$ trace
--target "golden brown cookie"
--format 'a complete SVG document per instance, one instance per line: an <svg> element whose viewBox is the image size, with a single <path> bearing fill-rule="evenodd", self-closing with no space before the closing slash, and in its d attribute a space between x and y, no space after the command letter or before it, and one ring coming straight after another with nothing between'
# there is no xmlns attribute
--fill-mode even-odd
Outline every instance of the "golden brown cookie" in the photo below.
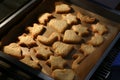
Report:
<svg viewBox="0 0 120 80"><path fill-rule="evenodd" d="M47 20L48 22L50 18L53 17L51 13L45 13L39 17L38 20L41 24L46 24Z"/></svg>
<svg viewBox="0 0 120 80"><path fill-rule="evenodd" d="M67 23L71 25L72 24L76 24L77 22L77 17L74 15L70 13L69 14L63 15L62 14L63 19L67 21Z"/></svg>
<svg viewBox="0 0 120 80"><path fill-rule="evenodd" d="M86 56L81 53L77 53L72 56L74 60L72 64L72 69L76 71L79 67L81 65L79 65L81 61L85 58L85 57Z"/></svg>
<svg viewBox="0 0 120 80"><path fill-rule="evenodd" d="M37 57L36 53L34 48L30 48L30 56L32 60L39 63L40 59L38 58Z"/></svg>
<svg viewBox="0 0 120 80"><path fill-rule="evenodd" d="M29 47L36 45L36 43L32 36L30 35L28 35L24 33L23 35L22 33L22 35L18 37L19 41L20 46L21 45L25 45Z"/></svg>
<svg viewBox="0 0 120 80"><path fill-rule="evenodd" d="M62 42L57 41L59 42L55 42L52 46L52 47L54 50L55 55L58 55L64 57L68 55L73 48L73 46Z"/></svg>
<svg viewBox="0 0 120 80"><path fill-rule="evenodd" d="M44 44L49 45L53 44L55 41L60 40L60 34L56 32L53 32L48 38L44 36L39 35L37 36L37 40Z"/></svg>
<svg viewBox="0 0 120 80"><path fill-rule="evenodd" d="M89 33L88 28L89 27L86 27L80 24L76 25L73 25L72 28L76 33L78 33L79 36L83 36L88 34Z"/></svg>
<svg viewBox="0 0 120 80"><path fill-rule="evenodd" d="M27 27L27 29L33 37L35 37L39 34L41 34L42 30L43 32L44 26L45 25L42 25L34 23L33 26L34 27Z"/></svg>
<svg viewBox="0 0 120 80"><path fill-rule="evenodd" d="M96 19L82 14L83 13L78 12L77 14L77 18L81 20L81 22L92 23L94 23Z"/></svg>
<svg viewBox="0 0 120 80"><path fill-rule="evenodd" d="M91 38L88 42L88 43L93 45L94 46L98 46L102 44L104 40L104 37L101 35L97 33L96 32L92 38L91 36Z"/></svg>
<svg viewBox="0 0 120 80"><path fill-rule="evenodd" d="M30 51L29 48L25 47L21 47L22 55L23 56L30 55Z"/></svg>
<svg viewBox="0 0 120 80"><path fill-rule="evenodd" d="M52 70L50 66L49 67L47 63L46 65L46 61L39 60L39 64L42 66L42 70L41 71L46 74L50 76L51 76Z"/></svg>
<svg viewBox="0 0 120 80"><path fill-rule="evenodd" d="M66 30L63 37L63 42L70 43L80 43L81 39L82 39L80 35L79 37L73 30Z"/></svg>
<svg viewBox="0 0 120 80"><path fill-rule="evenodd" d="M86 56L93 53L95 51L95 47L92 46L94 45L88 44L83 44L85 43L81 44L80 48L80 52L81 50L84 54Z"/></svg>
<svg viewBox="0 0 120 80"><path fill-rule="evenodd" d="M41 69L41 66L36 62L30 59L32 58L28 55L27 55L22 59L20 61L31 67L35 69Z"/></svg>
<svg viewBox="0 0 120 80"><path fill-rule="evenodd" d="M99 23L91 25L93 33L94 32L102 35L107 32L108 32L108 30L106 26L102 24Z"/></svg>
<svg viewBox="0 0 120 80"><path fill-rule="evenodd" d="M52 72L52 77L56 80L74 80L75 73L74 72L72 69L57 69Z"/></svg>
<svg viewBox="0 0 120 80"><path fill-rule="evenodd" d="M66 21L64 20L52 19L51 19L48 25L56 30L61 33L62 33L67 29L68 25Z"/></svg>
<svg viewBox="0 0 120 80"><path fill-rule="evenodd" d="M66 64L66 60L64 59L60 56L53 56L51 55L49 59L47 61L48 64L50 64L52 70L57 69L63 69Z"/></svg>
<svg viewBox="0 0 120 80"><path fill-rule="evenodd" d="M5 53L20 59L21 57L22 59L21 51L22 53L21 48L17 43L11 43L8 45L4 46L3 50Z"/></svg>
<svg viewBox="0 0 120 80"><path fill-rule="evenodd" d="M46 60L47 59L51 56L49 55L53 55L53 53L48 46L48 48L43 48L45 47L37 46L39 47L35 47L33 48L35 52L37 58Z"/></svg>
<svg viewBox="0 0 120 80"><path fill-rule="evenodd" d="M66 13L70 12L71 8L69 5L62 3L64 4L59 4L55 6L55 12L58 13Z"/></svg>

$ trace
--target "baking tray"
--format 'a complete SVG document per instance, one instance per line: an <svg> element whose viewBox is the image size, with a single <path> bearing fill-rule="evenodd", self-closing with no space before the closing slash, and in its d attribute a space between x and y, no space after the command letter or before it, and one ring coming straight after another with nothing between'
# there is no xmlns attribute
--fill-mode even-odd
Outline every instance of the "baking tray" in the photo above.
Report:
<svg viewBox="0 0 120 80"><path fill-rule="evenodd" d="M101 63L102 61L106 56L108 52L112 47L114 44L116 40L115 38L117 35L119 31L119 27L118 26L119 24L105 18L101 16L89 11L75 5L68 2L63 1L64 2L67 3L81 12L85 13L85 14L90 16L93 17L95 16L95 18L99 19L101 22L102 23L108 26L112 27L112 30L110 35L108 36L112 36L108 39L108 41L101 46L99 47L102 49L98 49L98 52L96 56L95 53L94 53L89 56L83 61L81 62L79 70L80 71L79 74L81 78L81 80L87 79L91 78L90 77L94 72L96 68L95 64L97 65ZM46 12L52 12L54 9L54 3L57 1L61 1L63 0L43 0L43 2L39 4L36 8L31 10L28 15L23 18L22 16L23 19L19 20L18 24L12 26L14 27L7 33L9 34L3 35L3 37L1 39L1 46L3 46L9 44L11 42L17 41L16 40L16 38L20 35L22 34L25 29L26 26L29 26L33 24L34 23L38 22L37 20L40 15ZM22 64L22 63L18 61L14 63L14 59L9 56L9 58L6 58L7 60L15 65L16 65L23 69L26 66ZM38 75L34 73L34 70L35 69L30 69L33 70L33 72L32 71L29 73L34 74L37 76L38 76ZM3 55L7 55L2 52L1 53L2 55L5 54ZM40 73L38 70L36 73ZM27 67L29 66L27 66L26 69L28 69ZM4 56L2 56L2 57L6 57ZM89 77L89 78L87 77L88 75ZM93 58L95 59L90 59ZM25 70L28 71L30 70ZM90 73L91 75L88 74ZM28 6L27 8L29 8ZM0 33L2 33L1 31ZM112 42L113 40L113 44ZM50 4L52 5L49 5Z"/></svg>

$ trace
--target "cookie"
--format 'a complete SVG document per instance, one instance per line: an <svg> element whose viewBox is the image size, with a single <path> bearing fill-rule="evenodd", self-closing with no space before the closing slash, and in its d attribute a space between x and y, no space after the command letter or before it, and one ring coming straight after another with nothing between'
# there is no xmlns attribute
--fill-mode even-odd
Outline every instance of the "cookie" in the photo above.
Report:
<svg viewBox="0 0 120 80"><path fill-rule="evenodd" d="M107 32L108 32L108 30L106 26L102 24L99 23L91 25L93 33L94 32L102 35Z"/></svg>
<svg viewBox="0 0 120 80"><path fill-rule="evenodd" d="M22 55L22 56L26 57L24 56L30 55L30 51L29 48L25 47L21 47Z"/></svg>
<svg viewBox="0 0 120 80"><path fill-rule="evenodd" d="M40 60L37 56L34 48L30 48L30 56L32 60L39 63Z"/></svg>
<svg viewBox="0 0 120 80"><path fill-rule="evenodd" d="M73 30L66 30L63 37L63 42L70 43L80 43L81 39L82 39L80 35L79 37Z"/></svg>
<svg viewBox="0 0 120 80"><path fill-rule="evenodd" d="M81 22L92 23L94 23L96 19L95 18L84 15L82 13L78 12L77 14L77 18L81 20Z"/></svg>
<svg viewBox="0 0 120 80"><path fill-rule="evenodd" d="M71 8L69 5L62 3L64 4L59 4L55 6L55 12L58 13L66 13L70 12Z"/></svg>
<svg viewBox="0 0 120 80"><path fill-rule="evenodd" d="M36 62L30 59L32 58L28 55L26 56L22 59L20 61L31 67L35 69L39 69L40 71L41 67L37 62Z"/></svg>
<svg viewBox="0 0 120 80"><path fill-rule="evenodd" d="M19 59L22 58L21 51L22 53L21 48L17 43L11 43L8 45L4 46L3 51L7 54L15 57Z"/></svg>
<svg viewBox="0 0 120 80"><path fill-rule="evenodd" d="M40 33L44 30L44 26L39 24L34 23L33 26L34 27L27 27L27 29L32 36L35 37L40 34L42 34Z"/></svg>
<svg viewBox="0 0 120 80"><path fill-rule="evenodd" d="M41 71L46 74L50 76L51 76L52 70L50 66L49 67L47 63L46 65L46 61L40 60L39 59L39 63L42 67L42 70Z"/></svg>
<svg viewBox="0 0 120 80"><path fill-rule="evenodd" d="M51 13L44 13L43 15L38 18L38 20L40 23L41 24L46 24L47 21L49 21L49 19L53 17Z"/></svg>
<svg viewBox="0 0 120 80"><path fill-rule="evenodd" d="M57 69L52 72L52 77L56 80L74 80L75 73L74 72L72 69Z"/></svg>
<svg viewBox="0 0 120 80"><path fill-rule="evenodd" d="M30 35L28 35L25 33L23 34L22 35L18 37L19 41L19 44L23 46L27 46L30 47L36 45L36 43L32 36Z"/></svg>
<svg viewBox="0 0 120 80"><path fill-rule="evenodd" d="M64 20L55 19L51 19L48 25L56 30L61 33L62 33L67 29L68 25L66 21Z"/></svg>
<svg viewBox="0 0 120 80"><path fill-rule="evenodd" d="M56 32L54 32L48 37L47 37L39 35L37 36L37 40L46 45L50 45L54 43L55 41L60 40L60 34Z"/></svg>
<svg viewBox="0 0 120 80"><path fill-rule="evenodd" d="M97 33L96 32L92 38L91 36L91 38L88 42L88 43L94 45L92 46L97 46L101 45L104 41L104 37L101 35Z"/></svg>
<svg viewBox="0 0 120 80"><path fill-rule="evenodd" d="M80 24L76 25L74 25L72 26L72 30L73 30L77 33L78 33L79 36L84 36L89 34L88 27L86 27Z"/></svg>
<svg viewBox="0 0 120 80"><path fill-rule="evenodd" d="M73 51L73 46L62 42L57 41L59 42L55 42L52 46L52 47L54 50L55 55L61 56L64 57L68 55L71 51L72 49Z"/></svg>
<svg viewBox="0 0 120 80"><path fill-rule="evenodd" d="M47 63L51 66L52 70L57 69L63 69L66 64L66 60L64 59L60 56L53 56L51 55L49 59L48 58Z"/></svg>
<svg viewBox="0 0 120 80"><path fill-rule="evenodd" d="M37 46L39 47L35 47L33 48L35 52L37 58L46 60L47 59L51 56L49 55L53 55L53 53L48 46L48 48L43 48L45 47Z"/></svg>
<svg viewBox="0 0 120 80"><path fill-rule="evenodd" d="M69 14L63 15L62 16L64 20L66 20L69 25L74 24L78 23L77 22L77 17L74 15L70 13Z"/></svg>
<svg viewBox="0 0 120 80"><path fill-rule="evenodd" d="M85 57L86 56L81 53L77 53L72 56L74 60L72 64L72 69L76 71L79 67L81 65L79 65L81 61L85 58Z"/></svg>
<svg viewBox="0 0 120 80"><path fill-rule="evenodd" d="M93 53L95 51L95 47L92 46L94 45L88 44L83 44L85 43L81 44L80 48L80 52L81 50L85 56L86 56Z"/></svg>

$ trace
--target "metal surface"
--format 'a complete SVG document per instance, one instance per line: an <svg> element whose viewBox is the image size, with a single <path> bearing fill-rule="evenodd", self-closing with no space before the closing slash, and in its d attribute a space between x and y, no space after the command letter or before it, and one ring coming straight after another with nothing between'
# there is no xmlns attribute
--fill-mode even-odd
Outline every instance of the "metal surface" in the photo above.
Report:
<svg viewBox="0 0 120 80"><path fill-rule="evenodd" d="M28 75L32 75L33 77L41 79L41 78L45 80L53 80L53 79L47 76L42 73L39 72L41 71L37 71L33 69L30 67L26 66L26 65L21 63L18 61L7 55L3 54L3 52L0 52L0 58L3 62L4 61L10 65L13 66L17 67L17 69L19 69L28 74ZM89 80L99 66L107 55L108 55L108 53L114 45L118 38L118 35L109 47L108 47L105 53L105 55L103 55L103 56L93 69L91 71L88 75L86 79L87 80ZM19 18L15 16L17 15L18 16L20 14L24 14L26 13L22 13L27 9L31 9L27 7L29 7L35 0L32 0L34 1L24 7L20 10L17 12L12 16L5 21L7 22L5 22L0 25L1 27L5 27L6 25L7 24L12 21L15 20L17 21L15 22L19 21L14 18ZM6 32L6 28L3 32L1 29L0 34L2 35ZM27 17L29 17L32 16L33 18L33 14L31 12L30 16ZM42 11L44 9L41 9L41 13ZM4 69L3 70L5 69L2 67L0 67ZM22 26L24 25L23 23ZM87 5L86 7L88 7ZM19 17L21 17L20 15ZM25 20L27 20L26 18ZM106 75L106 72L105 73Z"/></svg>

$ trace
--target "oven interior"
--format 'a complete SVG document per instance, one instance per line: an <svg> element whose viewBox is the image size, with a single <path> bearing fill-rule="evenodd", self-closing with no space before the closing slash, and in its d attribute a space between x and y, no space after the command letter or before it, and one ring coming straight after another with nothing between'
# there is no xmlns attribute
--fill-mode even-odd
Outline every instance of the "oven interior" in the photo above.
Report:
<svg viewBox="0 0 120 80"><path fill-rule="evenodd" d="M0 53L0 80L31 80L35 79L46 80L53 80L52 78L48 77L48 76L38 72L39 71L37 71L31 70L33 69L23 64L18 62L14 59L13 59L10 57L6 55L1 52ZM120 42L119 44L120 38L120 33L118 33L118 34L114 40L111 44L110 48L109 46L107 53L110 55L106 55L106 57L100 62L98 64L94 70L90 73L88 75L86 78L86 80L97 80L95 79L100 80L104 80L109 78L110 71L110 67L112 63L112 62L115 58L120 50ZM3 26L7 26L10 25L9 27L5 28L1 28L0 32L1 31L0 35L3 35L5 31L6 33L11 27L11 26L15 24L15 22L11 24L12 23L8 23L9 21L9 20L7 21L8 17L9 18L18 11L20 11L20 9L24 6L29 4L30 7L34 2L35 3L34 6L34 7L29 8L32 9L37 5L37 2L37 0L31 0L33 1L31 5L31 2L28 0L19 0L21 1L15 0L10 1L8 0L2 0L1 2L0 0L0 5L1 7L0 12L3 12L1 13L0 13L1 17L0 15L0 22L2 27L3 25L2 26L3 22L5 25ZM16 21L21 19L20 17L25 15L25 13L29 13L25 11L25 9L22 10L22 11L10 20L11 21L15 19L17 15L18 16L19 16ZM20 15L18 15L22 12L24 12L24 14ZM20 65L23 65L21 68ZM73 3L75 3L75 1L73 0L74 1ZM41 2L40 0L39 3ZM111 14L112 15L115 13ZM116 14L115 17L117 16ZM67 1L69 0L65 0ZM72 1L70 2L72 3ZM30 11L29 9L28 11ZM6 20L7 22L5 22ZM16 23L17 25L17 22Z"/></svg>

